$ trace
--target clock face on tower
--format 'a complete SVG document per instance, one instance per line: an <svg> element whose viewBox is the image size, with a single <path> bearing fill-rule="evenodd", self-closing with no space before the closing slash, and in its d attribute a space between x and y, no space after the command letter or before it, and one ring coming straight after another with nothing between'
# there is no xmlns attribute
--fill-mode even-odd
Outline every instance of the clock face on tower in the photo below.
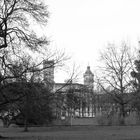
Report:
<svg viewBox="0 0 140 140"><path fill-rule="evenodd" d="M88 83L93 83L93 77L91 76L86 76L85 78L84 76L84 81Z"/></svg>

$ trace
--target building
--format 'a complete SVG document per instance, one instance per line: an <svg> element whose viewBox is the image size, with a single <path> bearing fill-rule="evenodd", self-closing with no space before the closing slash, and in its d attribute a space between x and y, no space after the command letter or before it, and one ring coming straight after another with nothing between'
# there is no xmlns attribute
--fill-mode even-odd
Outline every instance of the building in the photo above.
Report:
<svg viewBox="0 0 140 140"><path fill-rule="evenodd" d="M75 83L71 82L61 83L55 83L54 80L54 62L52 61L48 62L45 62L44 64L47 69L44 73L44 78L46 85L49 83L53 92L54 94L55 92L55 103L54 101L55 114L58 118L63 116L68 117L66 116L83 117L94 117L100 115L105 112L107 113L116 112L116 113L119 112L119 104L118 104L111 98L113 97L103 92L99 93L95 93L94 86L94 75L90 69L90 66L87 66L87 68L84 74L83 75L83 84ZM75 99L76 97L77 99L77 100Z"/></svg>
<svg viewBox="0 0 140 140"><path fill-rule="evenodd" d="M63 83L55 83L54 80L54 62L52 61L44 61L43 66L44 64L44 68L48 68L44 71L44 81L46 85L50 85L52 89L52 90L55 94L56 98L55 97L56 101L55 109L56 115L57 117L62 116L68 116L72 115L78 117L93 117L94 115L93 102L92 104L93 100L94 80L94 76L90 69L90 66L87 66L87 68L84 74L83 73L83 78L84 84L74 83L70 81ZM76 102L69 99L71 95L71 98L75 98ZM73 105L72 103L73 101Z"/></svg>

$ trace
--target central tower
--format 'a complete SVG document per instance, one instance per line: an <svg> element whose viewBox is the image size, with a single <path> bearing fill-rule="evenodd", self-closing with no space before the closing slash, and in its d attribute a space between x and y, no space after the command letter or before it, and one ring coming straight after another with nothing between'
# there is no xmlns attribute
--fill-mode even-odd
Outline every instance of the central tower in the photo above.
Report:
<svg viewBox="0 0 140 140"><path fill-rule="evenodd" d="M87 69L83 76L84 76L84 85L88 87L87 88L91 91L93 91L93 89L94 85L93 87L94 81L94 76L90 69L90 66L87 66Z"/></svg>

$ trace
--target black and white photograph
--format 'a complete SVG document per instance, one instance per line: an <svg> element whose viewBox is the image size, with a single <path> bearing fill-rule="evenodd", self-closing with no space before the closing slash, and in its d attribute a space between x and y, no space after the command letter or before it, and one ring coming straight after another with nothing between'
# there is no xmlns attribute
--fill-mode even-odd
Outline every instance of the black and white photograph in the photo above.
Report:
<svg viewBox="0 0 140 140"><path fill-rule="evenodd" d="M140 140L140 0L0 0L0 140Z"/></svg>

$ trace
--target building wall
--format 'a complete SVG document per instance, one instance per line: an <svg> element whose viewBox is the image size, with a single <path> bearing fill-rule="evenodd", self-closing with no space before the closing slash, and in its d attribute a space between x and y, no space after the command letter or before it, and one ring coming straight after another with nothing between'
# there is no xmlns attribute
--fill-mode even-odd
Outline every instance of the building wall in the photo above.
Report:
<svg viewBox="0 0 140 140"><path fill-rule="evenodd" d="M79 109L75 110L72 115L74 116L85 117L87 116L90 117L94 115L92 105L91 95L89 94L93 93L93 88L94 76L90 69L90 67L88 66L86 71L84 74L84 84L74 83L55 83L54 80L54 61L44 61L43 66L45 68L44 73L44 81L46 85L47 86L51 87L52 90L55 94L57 100L56 103L56 108L55 110L57 115L55 116L60 116L64 114L68 116L71 115L68 110L63 110L63 109L65 106L65 101L67 100L65 94L66 96L67 92L70 88L74 90L73 93L79 96L81 100L80 102Z"/></svg>

